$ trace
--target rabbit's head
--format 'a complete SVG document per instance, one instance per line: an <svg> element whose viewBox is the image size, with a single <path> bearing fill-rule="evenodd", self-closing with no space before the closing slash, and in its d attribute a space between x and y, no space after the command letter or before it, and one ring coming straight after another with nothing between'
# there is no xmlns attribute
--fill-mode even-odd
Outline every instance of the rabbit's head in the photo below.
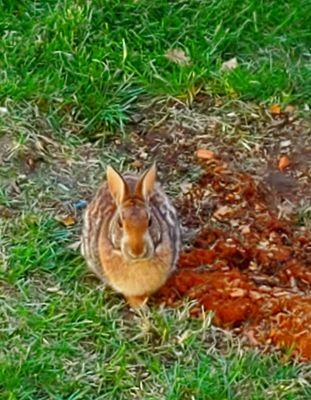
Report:
<svg viewBox="0 0 311 400"><path fill-rule="evenodd" d="M156 168L154 164L150 169L145 172L142 176L132 182L124 178L115 170L110 165L107 169L107 177L108 187L116 205L116 209L109 226L109 236L112 243L115 248L121 250L122 254L127 260L134 261L151 258L154 253L156 244L160 239L160 229L159 222L153 217L151 208L149 203L149 199L152 194L154 188L156 176Z"/></svg>

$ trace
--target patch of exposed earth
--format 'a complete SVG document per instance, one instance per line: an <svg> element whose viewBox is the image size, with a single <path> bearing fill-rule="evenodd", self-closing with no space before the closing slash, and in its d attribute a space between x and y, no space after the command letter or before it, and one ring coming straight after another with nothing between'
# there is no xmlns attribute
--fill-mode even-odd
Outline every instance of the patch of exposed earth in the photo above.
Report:
<svg viewBox="0 0 311 400"><path fill-rule="evenodd" d="M311 180L310 169L311 155L310 118L293 107L268 109L264 106L250 103L233 102L201 96L190 108L175 100L159 102L146 107L134 117L124 137L120 135L106 143L101 139L91 142L79 138L80 130L70 120L59 137L36 113L25 116L27 123L15 124L3 131L0 143L1 204L0 211L2 217L10 218L27 210L48 212L59 218L74 217L68 224L81 222L81 210L89 200L103 178L105 166L111 163L123 170L129 168L139 172L156 159L161 182L175 200L187 237L177 272L154 299L171 306L178 304L186 297L198 301L192 311L193 315L200 315L201 307L215 312L214 322L237 333L252 345L283 348L305 359L311 358L310 259L310 236Z"/></svg>

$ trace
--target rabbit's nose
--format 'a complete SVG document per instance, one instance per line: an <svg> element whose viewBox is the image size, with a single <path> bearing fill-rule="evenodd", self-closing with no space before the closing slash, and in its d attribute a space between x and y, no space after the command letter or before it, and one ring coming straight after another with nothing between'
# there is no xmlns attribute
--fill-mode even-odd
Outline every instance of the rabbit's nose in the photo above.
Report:
<svg viewBox="0 0 311 400"><path fill-rule="evenodd" d="M141 251L133 251L133 249L128 249L128 253L132 259L139 259L143 258L147 255L148 251L148 250L147 246L144 246Z"/></svg>

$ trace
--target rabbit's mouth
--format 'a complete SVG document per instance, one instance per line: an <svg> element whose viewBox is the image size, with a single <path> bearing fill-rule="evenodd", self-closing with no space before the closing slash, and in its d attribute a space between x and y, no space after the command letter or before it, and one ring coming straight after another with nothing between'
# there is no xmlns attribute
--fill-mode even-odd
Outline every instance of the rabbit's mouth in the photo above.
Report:
<svg viewBox="0 0 311 400"><path fill-rule="evenodd" d="M122 252L125 258L130 262L136 262L150 260L153 256L154 252L154 248L151 246L145 245L139 252L135 251L133 251L133 249L128 246L124 246L122 250Z"/></svg>
<svg viewBox="0 0 311 400"><path fill-rule="evenodd" d="M152 258L153 254L153 252L149 251L147 251L143 253L138 255L131 253L132 252L127 252L126 255L127 260L131 262L137 262L149 260Z"/></svg>
<svg viewBox="0 0 311 400"><path fill-rule="evenodd" d="M142 257L140 258L134 258L136 259L132 258L127 261L131 264L134 264L146 262L150 261L151 257Z"/></svg>

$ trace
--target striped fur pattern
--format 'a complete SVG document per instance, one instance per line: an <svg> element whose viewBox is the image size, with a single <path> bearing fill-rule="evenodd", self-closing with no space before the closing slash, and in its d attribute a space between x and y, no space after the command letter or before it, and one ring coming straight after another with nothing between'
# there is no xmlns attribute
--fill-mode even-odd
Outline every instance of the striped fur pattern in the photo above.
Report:
<svg viewBox="0 0 311 400"><path fill-rule="evenodd" d="M107 174L108 180L99 189L93 200L86 209L82 237L82 253L86 260L89 268L101 279L126 297L131 306L136 307L140 306L146 302L149 296L162 286L174 269L178 258L180 247L180 230L176 211L158 183L153 181L155 174L154 166L140 177L134 174L128 173L122 177L113 169L113 183L109 182L112 178Z"/></svg>

